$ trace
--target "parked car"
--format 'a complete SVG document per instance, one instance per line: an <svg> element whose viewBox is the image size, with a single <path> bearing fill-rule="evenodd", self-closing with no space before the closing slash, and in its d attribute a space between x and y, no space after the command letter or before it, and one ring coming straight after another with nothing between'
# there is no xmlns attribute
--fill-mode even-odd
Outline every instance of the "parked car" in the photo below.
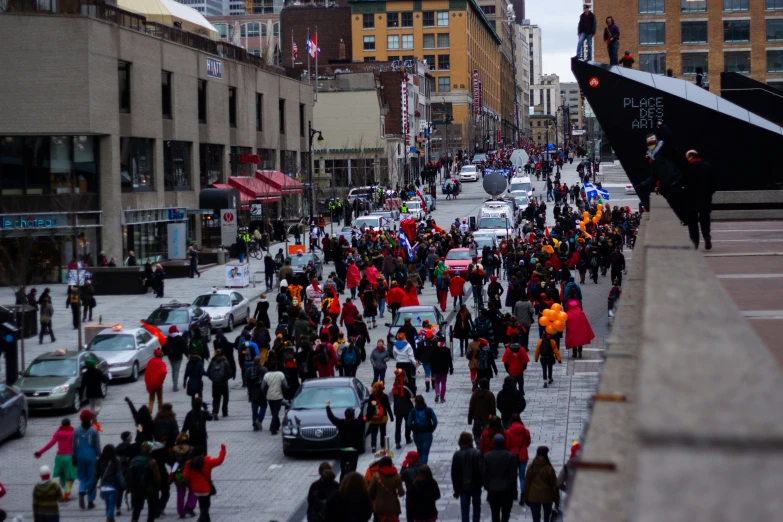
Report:
<svg viewBox="0 0 783 522"><path fill-rule="evenodd" d="M28 414L29 416L27 401L24 394L4 384L0 384L0 441L4 440L9 437L14 437L21 438L26 434Z"/></svg>
<svg viewBox="0 0 783 522"><path fill-rule="evenodd" d="M159 306L148 318L146 322L158 328L168 337L170 326L175 325L189 343L190 337L190 331L192 327L197 327L201 332L202 337L208 341L210 340L211 324L211 316L199 307L188 303L181 303L175 300L167 304Z"/></svg>
<svg viewBox="0 0 783 522"><path fill-rule="evenodd" d="M300 252L294 256L287 258L291 262L291 266L294 272L294 280L300 279L298 283L305 287L311 283L308 281L304 281L304 274L306 266L312 261L318 281L323 279L323 265L321 260L317 254L313 253L304 253Z"/></svg>
<svg viewBox="0 0 783 522"><path fill-rule="evenodd" d="M348 377L333 377L307 380L301 384L284 416L282 423L282 439L284 455L291 456L298 453L309 452L336 451L341 449L337 428L330 422L326 413L325 401L330 401L330 407L335 415L342 418L347 408L353 408L358 419L366 414L366 405L369 398L369 392L359 379ZM364 446L359 451L364 453Z"/></svg>
<svg viewBox="0 0 783 522"><path fill-rule="evenodd" d="M82 375L86 369L88 360L93 360L98 368L105 374L109 373L108 363L102 358L91 352L85 351L74 351L57 350L45 353L35 358L12 388L26 397L29 410L69 410L76 412L80 410L85 399ZM102 387L105 396L108 386L103 382Z"/></svg>
<svg viewBox="0 0 783 522"><path fill-rule="evenodd" d="M106 361L114 378L128 378L132 381L137 381L140 373L145 369L148 363L154 355L154 351L161 347L159 341L144 328L134 328L124 329L120 325L116 325L111 328L102 331L86 346L86 351L94 353Z"/></svg>
<svg viewBox="0 0 783 522"><path fill-rule="evenodd" d="M459 173L459 177L460 181L472 181L476 182L479 180L479 176L478 171L475 165L466 165L461 168Z"/></svg>
<svg viewBox="0 0 783 522"><path fill-rule="evenodd" d="M208 313L211 319L211 328L214 329L222 328L229 332L233 331L235 323L248 322L250 315L250 302L235 290L230 290L213 288L212 292L200 295L194 300L193 304Z"/></svg>
<svg viewBox="0 0 783 522"><path fill-rule="evenodd" d="M422 305L418 306L410 306L400 308L392 323L384 323L389 329L387 335L387 345L390 351L392 350L392 345L396 338L397 332L404 323L405 316L410 316L412 320L412 324L417 330L420 329L424 320L428 320L433 327L438 328L445 328L446 322L444 317L438 307L433 305Z"/></svg>

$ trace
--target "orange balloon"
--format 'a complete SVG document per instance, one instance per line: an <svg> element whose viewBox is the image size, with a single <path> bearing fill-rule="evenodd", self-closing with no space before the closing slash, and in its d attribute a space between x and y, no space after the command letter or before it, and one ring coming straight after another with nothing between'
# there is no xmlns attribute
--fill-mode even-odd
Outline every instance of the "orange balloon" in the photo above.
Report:
<svg viewBox="0 0 783 522"><path fill-rule="evenodd" d="M557 320L563 323L567 322L568 318L568 316L566 312L560 312L558 315Z"/></svg>
<svg viewBox="0 0 783 522"><path fill-rule="evenodd" d="M564 325L562 321L556 320L553 324L554 328L558 331L562 331L564 327Z"/></svg>
<svg viewBox="0 0 783 522"><path fill-rule="evenodd" d="M589 212L588 211L584 211L582 215L584 219L588 219L589 215Z"/></svg>
<svg viewBox="0 0 783 522"><path fill-rule="evenodd" d="M562 310L562 305L558 303L554 303L551 308L554 312L561 312Z"/></svg>
<svg viewBox="0 0 783 522"><path fill-rule="evenodd" d="M552 324L546 326L546 332L550 334L551 335L555 333L556 331Z"/></svg>
<svg viewBox="0 0 783 522"><path fill-rule="evenodd" d="M600 204L600 203L596 205L597 210L600 211L603 209L603 204Z"/></svg>
<svg viewBox="0 0 783 522"><path fill-rule="evenodd" d="M599 221L598 217L593 217L592 220L592 221L595 225Z"/></svg>
<svg viewBox="0 0 783 522"><path fill-rule="evenodd" d="M544 317L545 317L551 321L554 314L553 310L549 309L545 309L542 313Z"/></svg>
<svg viewBox="0 0 783 522"><path fill-rule="evenodd" d="M551 320L547 317L543 316L539 318L539 323L541 326L545 326L545 327L551 324Z"/></svg>

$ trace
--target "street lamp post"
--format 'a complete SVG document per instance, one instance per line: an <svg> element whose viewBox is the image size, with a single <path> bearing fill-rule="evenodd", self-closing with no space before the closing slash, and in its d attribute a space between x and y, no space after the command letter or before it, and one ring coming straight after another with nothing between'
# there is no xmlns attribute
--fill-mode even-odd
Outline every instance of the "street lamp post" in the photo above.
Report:
<svg viewBox="0 0 783 522"><path fill-rule="evenodd" d="M310 165L308 167L309 197L309 218L307 234L309 235L310 232L309 228L314 221L314 203L315 201L314 196L313 173L313 139L316 134L318 135L317 141L320 145L324 140L321 132L312 128L312 122L308 120L309 142Z"/></svg>

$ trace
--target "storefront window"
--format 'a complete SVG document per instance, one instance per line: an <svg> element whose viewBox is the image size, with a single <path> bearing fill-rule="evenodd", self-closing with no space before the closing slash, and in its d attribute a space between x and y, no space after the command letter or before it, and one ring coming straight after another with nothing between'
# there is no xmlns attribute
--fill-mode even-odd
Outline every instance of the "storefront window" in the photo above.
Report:
<svg viewBox="0 0 783 522"><path fill-rule="evenodd" d="M297 163L297 151L291 151L281 150L280 153L281 158L280 165L280 169L283 173L291 176L296 175L298 170Z"/></svg>
<svg viewBox="0 0 783 522"><path fill-rule="evenodd" d="M208 188L215 183L220 183L223 178L223 145L199 144L199 150L200 172L200 184L201 188Z"/></svg>
<svg viewBox="0 0 783 522"><path fill-rule="evenodd" d="M242 154L252 154L252 148L247 147L231 146L231 177L240 176L253 176L257 166L256 164L242 163L241 158Z"/></svg>
<svg viewBox="0 0 783 522"><path fill-rule="evenodd" d="M259 170L275 170L276 162L276 149L260 149L260 148L256 150L258 154L261 158L261 163L259 166Z"/></svg>
<svg viewBox="0 0 783 522"><path fill-rule="evenodd" d="M323 163L325 164L326 175L330 177L332 187L344 187L348 185L348 160L327 160Z"/></svg>
<svg viewBox="0 0 783 522"><path fill-rule="evenodd" d="M187 142L173 141L167 141L164 145L164 178L165 190L189 190L191 187L191 143Z"/></svg>
<svg viewBox="0 0 783 522"><path fill-rule="evenodd" d="M154 263L166 260L167 242L167 222L156 222L152 223L127 225L126 252L133 250L140 265L148 260Z"/></svg>
<svg viewBox="0 0 783 522"><path fill-rule="evenodd" d="M153 156L153 140L144 138L121 137L120 141L121 165L121 187L123 192L150 191L154 189L153 180L154 165Z"/></svg>

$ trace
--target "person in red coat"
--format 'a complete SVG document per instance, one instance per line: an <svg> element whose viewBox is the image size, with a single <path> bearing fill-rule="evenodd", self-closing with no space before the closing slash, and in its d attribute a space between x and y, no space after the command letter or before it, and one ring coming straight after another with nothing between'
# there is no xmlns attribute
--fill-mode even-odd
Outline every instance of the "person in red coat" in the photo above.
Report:
<svg viewBox="0 0 783 522"><path fill-rule="evenodd" d="M450 293L453 298L453 303L454 311L457 312L457 299L461 307L463 303L464 291L464 286L466 281L461 275L459 271L457 271L454 277L450 279L449 286Z"/></svg>
<svg viewBox="0 0 783 522"><path fill-rule="evenodd" d="M356 297L357 288L361 279L361 273L359 269L353 261L354 260L349 260L346 275L346 286L351 292L351 296L354 300Z"/></svg>
<svg viewBox="0 0 783 522"><path fill-rule="evenodd" d="M392 313L392 319L395 319L399 309L407 297L406 293L399 285L396 281L392 281L390 290L388 292L386 300Z"/></svg>
<svg viewBox="0 0 783 522"><path fill-rule="evenodd" d="M418 298L417 288L413 282L409 281L406 286L405 292L406 296L404 300L403 298L402 305L403 307L412 306L417 306L420 304Z"/></svg>
<svg viewBox="0 0 783 522"><path fill-rule="evenodd" d="M148 408L151 415L156 397L157 397L158 405L158 411L160 411L163 403L163 384L167 374L167 367L163 357L163 352L159 349L155 349L154 356L148 363L145 372L145 383L149 396Z"/></svg>
<svg viewBox="0 0 783 522"><path fill-rule="evenodd" d="M212 481L211 474L213 469L218 466L222 465L226 456L226 446L222 443L219 457L215 458L205 455L205 450L200 447L195 447L193 451L193 457L185 465L183 472L183 476L185 483L189 484L191 490L198 500L200 515L199 520L210 521L209 511L211 506L212 486Z"/></svg>
<svg viewBox="0 0 783 522"><path fill-rule="evenodd" d="M353 303L351 298L347 298L343 306L340 318L340 325L345 326L349 337L350 336L354 335L354 323L356 319L360 314L359 310Z"/></svg>
<svg viewBox="0 0 783 522"><path fill-rule="evenodd" d="M331 343L327 334L323 333L320 337L320 343L316 346L314 360L315 360L318 377L335 377L335 372L334 370L337 363L337 355L334 347L337 343Z"/></svg>
<svg viewBox="0 0 783 522"><path fill-rule="evenodd" d="M519 492L524 493L524 483L526 470L529 459L528 449L531 443L531 436L529 431L524 425L518 413L513 413L512 418L511 425L505 433L505 440L506 448L518 458L518 474L520 487ZM520 501L520 505L523 505L523 501ZM521 494L520 499L525 497Z"/></svg>
<svg viewBox="0 0 783 522"><path fill-rule="evenodd" d="M566 302L565 310L568 316L566 324L566 330L565 343L566 349L573 349L573 358L582 358L582 347L590 343L595 336L587 318L582 309L581 305L577 299L571 299Z"/></svg>

